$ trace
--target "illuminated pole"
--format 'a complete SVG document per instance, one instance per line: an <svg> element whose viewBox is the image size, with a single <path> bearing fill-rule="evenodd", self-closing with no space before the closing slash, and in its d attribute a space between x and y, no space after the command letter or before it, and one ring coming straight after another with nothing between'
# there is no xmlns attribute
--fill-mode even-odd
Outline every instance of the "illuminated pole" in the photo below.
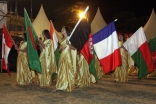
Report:
<svg viewBox="0 0 156 104"><path fill-rule="evenodd" d="M81 16L79 20L75 26L68 39L69 40L73 34L76 28L82 19L85 15L89 8L89 7L88 5L84 12L82 16Z"/></svg>
<svg viewBox="0 0 156 104"><path fill-rule="evenodd" d="M87 18L88 24L90 22L89 19L89 11L87 14Z"/></svg>

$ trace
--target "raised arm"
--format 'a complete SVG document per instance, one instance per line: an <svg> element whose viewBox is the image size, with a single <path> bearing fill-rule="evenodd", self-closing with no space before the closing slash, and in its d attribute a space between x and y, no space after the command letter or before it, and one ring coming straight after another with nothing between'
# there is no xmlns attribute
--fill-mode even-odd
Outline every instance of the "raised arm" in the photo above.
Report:
<svg viewBox="0 0 156 104"><path fill-rule="evenodd" d="M42 40L38 39L38 44L40 47L41 51L43 51L41 50L45 48L44 42L43 44Z"/></svg>
<svg viewBox="0 0 156 104"><path fill-rule="evenodd" d="M23 48L25 49L20 49L15 43L14 45L16 50L18 51L27 52L27 47Z"/></svg>
<svg viewBox="0 0 156 104"><path fill-rule="evenodd" d="M76 48L70 44L68 40L66 41L67 45L69 45L70 48L74 50L76 50Z"/></svg>

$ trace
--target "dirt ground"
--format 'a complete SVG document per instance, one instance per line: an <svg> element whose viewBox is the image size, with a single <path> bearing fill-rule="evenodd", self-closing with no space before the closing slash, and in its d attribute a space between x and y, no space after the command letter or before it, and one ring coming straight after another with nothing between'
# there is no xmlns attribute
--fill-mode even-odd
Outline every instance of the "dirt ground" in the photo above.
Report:
<svg viewBox="0 0 156 104"><path fill-rule="evenodd" d="M48 88L40 88L38 84L36 83L26 86L16 86L16 73L11 73L11 77L9 77L7 73L4 73L0 74L0 104L156 104L156 77L144 78L140 80L135 76L129 76L129 81L125 83L118 83L114 81L111 75L104 75L102 79L98 80L98 83L94 84L91 85L91 87L85 88L76 88L74 91L70 92L56 91L58 92L52 92L52 90L54 90L56 82L53 82L52 86Z"/></svg>

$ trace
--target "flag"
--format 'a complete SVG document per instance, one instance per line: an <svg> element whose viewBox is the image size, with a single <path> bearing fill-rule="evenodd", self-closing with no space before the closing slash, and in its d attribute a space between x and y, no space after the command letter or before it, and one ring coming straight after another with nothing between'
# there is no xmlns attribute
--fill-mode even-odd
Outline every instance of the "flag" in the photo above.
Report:
<svg viewBox="0 0 156 104"><path fill-rule="evenodd" d="M58 67L59 57L60 57L59 48L58 50L59 43L55 30L54 26L51 20L50 21L50 31L51 39L53 40L54 52L56 60L57 67Z"/></svg>
<svg viewBox="0 0 156 104"><path fill-rule="evenodd" d="M57 38L54 26L51 20L50 21L50 31L51 39L53 40L54 50L55 51L58 47L58 38Z"/></svg>
<svg viewBox="0 0 156 104"><path fill-rule="evenodd" d="M7 70L10 75L8 64L8 56L11 49L13 45L13 43L12 38L11 38L7 29L3 23L3 30L2 43L2 69L6 70L6 72Z"/></svg>
<svg viewBox="0 0 156 104"><path fill-rule="evenodd" d="M89 69L90 73L92 73L97 81L98 79L95 66L95 57L93 49L93 43L92 38L92 34L89 34L89 38L87 43L85 45L83 49L84 50L80 50L82 51L80 52L84 54L86 58L89 63ZM88 48L89 46L89 50L86 50L86 48ZM90 61L91 59L91 63ZM88 57L88 58L87 59L87 57Z"/></svg>
<svg viewBox="0 0 156 104"><path fill-rule="evenodd" d="M89 69L90 73L92 73L97 81L98 79L98 78L95 66L95 54L90 64L89 65Z"/></svg>
<svg viewBox="0 0 156 104"><path fill-rule="evenodd" d="M118 39L114 23L114 21L112 22L102 29L93 35L93 43L94 49L101 64L105 73L108 73L115 70L116 67L122 64L121 59L120 51L118 43Z"/></svg>
<svg viewBox="0 0 156 104"><path fill-rule="evenodd" d="M50 32L51 38L53 41L54 53L55 55L56 65L58 68L59 59L60 55L58 47L59 46L59 42L56 34L54 26L51 20L50 21ZM54 80L56 78L57 74L57 69L55 73L53 73L52 78Z"/></svg>
<svg viewBox="0 0 156 104"><path fill-rule="evenodd" d="M56 60L57 68L58 66L58 65L60 54L58 49L59 43L55 30L54 26L51 20L50 21L50 32L51 38L53 41L54 51Z"/></svg>
<svg viewBox="0 0 156 104"><path fill-rule="evenodd" d="M97 76L94 64L94 60L93 63L92 61L94 57L93 52L92 36L91 31L91 27L87 20L86 19L82 19L81 21L75 30L71 38L70 39L71 44L82 54L88 63L89 67L90 65L89 70L95 77L97 80L96 76ZM90 63L92 62L92 64Z"/></svg>
<svg viewBox="0 0 156 104"><path fill-rule="evenodd" d="M150 51L145 35L144 31L142 27L140 27L125 43L123 45L127 50L129 54L130 54L137 66L139 71L138 72L138 78L141 78L147 75L147 74L152 72L153 70L154 72L155 67L154 60L153 62L152 57Z"/></svg>
<svg viewBox="0 0 156 104"><path fill-rule="evenodd" d="M153 58L154 58L155 61L156 59L156 37L154 38L150 40L149 40L148 44Z"/></svg>
<svg viewBox="0 0 156 104"><path fill-rule="evenodd" d="M40 73L42 72L40 63L37 51L36 43L37 43L38 38L34 29L31 22L26 10L24 8L24 18L26 31L27 37L27 45L28 55L28 59L29 67L34 70L35 70Z"/></svg>
<svg viewBox="0 0 156 104"><path fill-rule="evenodd" d="M83 56L84 56L88 63L89 64L90 64L93 58L93 52L91 48L92 42L92 37L90 24L88 23L86 19L82 19L81 21L74 32L71 38L70 39L71 44L80 52L81 52Z"/></svg>

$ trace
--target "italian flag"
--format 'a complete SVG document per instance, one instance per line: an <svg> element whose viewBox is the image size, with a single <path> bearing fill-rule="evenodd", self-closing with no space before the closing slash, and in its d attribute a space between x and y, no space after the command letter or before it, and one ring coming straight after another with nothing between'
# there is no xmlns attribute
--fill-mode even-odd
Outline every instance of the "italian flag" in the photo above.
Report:
<svg viewBox="0 0 156 104"><path fill-rule="evenodd" d="M40 63L37 51L36 43L37 43L38 38L34 29L31 22L26 10L24 8L24 18L26 31L27 37L27 45L28 55L28 59L29 67L34 70L35 70L40 73L42 72Z"/></svg>
<svg viewBox="0 0 156 104"><path fill-rule="evenodd" d="M140 27L125 43L123 45L127 50L129 54L130 54L137 66L139 70L138 73L138 78L141 78L147 75L147 74L152 72L153 70L154 72L155 66L154 61L153 61L149 47L145 36L144 31L142 27Z"/></svg>
<svg viewBox="0 0 156 104"><path fill-rule="evenodd" d="M8 56L11 49L13 45L13 43L12 38L11 38L7 29L5 25L3 25L3 30L2 43L2 69L6 70L10 75L8 64Z"/></svg>

